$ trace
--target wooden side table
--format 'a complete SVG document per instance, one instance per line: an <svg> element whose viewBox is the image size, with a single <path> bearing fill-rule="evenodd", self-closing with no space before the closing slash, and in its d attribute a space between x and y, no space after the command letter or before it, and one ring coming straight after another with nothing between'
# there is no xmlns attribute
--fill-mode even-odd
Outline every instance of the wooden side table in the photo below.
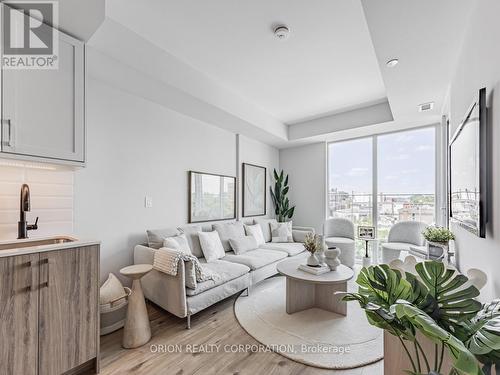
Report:
<svg viewBox="0 0 500 375"><path fill-rule="evenodd" d="M126 267L120 270L121 274L132 279L133 281L131 294L129 297L129 301L125 326L124 330L122 346L125 348L136 348L145 344L151 339L151 331L150 324L140 280L145 275L153 269L152 265L144 264L139 264Z"/></svg>

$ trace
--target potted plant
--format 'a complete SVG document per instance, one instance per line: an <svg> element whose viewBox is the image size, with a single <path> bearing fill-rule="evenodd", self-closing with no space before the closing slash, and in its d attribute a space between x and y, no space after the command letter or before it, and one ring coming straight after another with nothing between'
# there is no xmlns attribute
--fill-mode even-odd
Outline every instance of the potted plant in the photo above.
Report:
<svg viewBox="0 0 500 375"><path fill-rule="evenodd" d="M415 265L415 273L401 272L386 265L373 266L362 269L356 281L359 286L358 293L348 293L344 296L343 301L357 301L365 311L367 318L372 325L383 329L398 338L404 351L409 358L412 368L405 372L412 375L433 374L442 374L442 367L445 349L450 356L453 368L449 375L490 375L493 365L498 371L500 360L500 299L483 305L475 299L479 294L479 290L468 282L467 277L437 261L426 261ZM419 332L434 342L435 361L429 361L430 354L423 350L416 332ZM410 351L410 346L414 348L413 355Z"/></svg>
<svg viewBox="0 0 500 375"><path fill-rule="evenodd" d="M294 213L295 207L296 206L290 207L289 197L288 199L287 195L289 190L288 181L288 175L285 176L282 169L279 174L274 168L274 174L275 184L274 189L270 187L271 196L275 210L276 217L279 222L289 221L292 217Z"/></svg>
<svg viewBox="0 0 500 375"><path fill-rule="evenodd" d="M427 242L429 258L430 257L434 259L441 258L443 254L448 252L449 241L456 239L454 235L449 229L443 227L433 226L428 226L422 233Z"/></svg>
<svg viewBox="0 0 500 375"><path fill-rule="evenodd" d="M307 259L307 265L313 267L317 267L321 265L315 254L322 249L322 244L319 236L310 232L305 236L304 241L304 248L308 251L310 255Z"/></svg>

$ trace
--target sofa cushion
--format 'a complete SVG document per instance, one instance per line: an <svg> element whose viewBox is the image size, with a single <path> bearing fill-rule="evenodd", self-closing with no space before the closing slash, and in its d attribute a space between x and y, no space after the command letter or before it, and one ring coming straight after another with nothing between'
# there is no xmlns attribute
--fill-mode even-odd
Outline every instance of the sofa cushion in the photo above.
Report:
<svg viewBox="0 0 500 375"><path fill-rule="evenodd" d="M179 235L179 232L177 228L167 228L163 229L147 230L148 246L151 248L158 249L163 247L163 243L165 238L171 237Z"/></svg>
<svg viewBox="0 0 500 375"><path fill-rule="evenodd" d="M271 233L271 229L270 224L272 223L276 223L277 221L276 219L262 218L257 218L255 219L254 220L255 224L259 224L261 227L264 236L265 242L270 242L272 238Z"/></svg>
<svg viewBox="0 0 500 375"><path fill-rule="evenodd" d="M222 260L235 263L242 264L248 266L251 270L255 270L285 258L289 255L285 252L273 250L261 249L255 249L247 252L241 255L237 255L232 252L228 252Z"/></svg>
<svg viewBox="0 0 500 375"><path fill-rule="evenodd" d="M272 240L273 243L289 243L293 242L292 226L292 222L291 221L287 222L278 223L278 222L270 224Z"/></svg>
<svg viewBox="0 0 500 375"><path fill-rule="evenodd" d="M414 247L415 246L414 244L398 242L390 242L386 243L383 243L382 245L382 249L385 249L399 251L410 251L410 247Z"/></svg>
<svg viewBox="0 0 500 375"><path fill-rule="evenodd" d="M290 256L294 256L301 253L305 251L304 245L301 243L268 243L261 245L259 248L263 249L281 251L285 252Z"/></svg>
<svg viewBox="0 0 500 375"><path fill-rule="evenodd" d="M188 226L184 226L177 228L180 232L185 234L190 248L193 255L199 258L203 257L203 254L199 238L198 233L202 231L202 227L198 225L190 225Z"/></svg>
<svg viewBox="0 0 500 375"><path fill-rule="evenodd" d="M211 232L199 232L198 234L200 242L204 257L208 263L224 257L225 252L218 234L215 230Z"/></svg>
<svg viewBox="0 0 500 375"><path fill-rule="evenodd" d="M343 244L352 244L356 242L354 240L350 238L340 237L328 237L324 239L327 246L330 246L330 244L336 244L334 245Z"/></svg>
<svg viewBox="0 0 500 375"><path fill-rule="evenodd" d="M243 236L245 237L233 238L229 239L230 244L235 254L238 255L242 254L248 251L257 249L258 247L257 240L252 236Z"/></svg>
<svg viewBox="0 0 500 375"><path fill-rule="evenodd" d="M213 272L217 275L216 280L209 280L202 282L198 282L195 289L186 289L186 295L191 296L197 295L203 292L225 283L246 274L250 271L250 268L246 266L241 264L233 263L221 260L216 260L212 262L208 263L203 259L199 261L202 265L202 266Z"/></svg>
<svg viewBox="0 0 500 375"><path fill-rule="evenodd" d="M245 237L245 232L243 223L239 222L232 222L230 223L219 223L213 224L213 229L218 233L225 251L231 251L232 249L228 239L232 238Z"/></svg>
<svg viewBox="0 0 500 375"><path fill-rule="evenodd" d="M266 242L264 236L261 226L259 224L255 224L253 225L246 225L244 226L247 236L252 236L256 239L258 247Z"/></svg>

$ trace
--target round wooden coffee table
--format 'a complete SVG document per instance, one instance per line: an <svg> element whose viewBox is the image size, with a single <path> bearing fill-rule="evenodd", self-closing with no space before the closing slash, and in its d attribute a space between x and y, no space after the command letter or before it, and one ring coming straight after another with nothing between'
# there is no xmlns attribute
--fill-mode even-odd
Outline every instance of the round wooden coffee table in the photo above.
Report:
<svg viewBox="0 0 500 375"><path fill-rule="evenodd" d="M286 313L291 314L315 307L343 315L347 315L347 304L342 301L342 296L335 295L335 292L347 292L347 281L353 278L354 274L353 270L343 265L339 265L336 271L332 271L318 276L309 273L298 269L299 265L304 263L306 259L300 259L296 260L287 260L277 264L277 271L286 277Z"/></svg>
<svg viewBox="0 0 500 375"><path fill-rule="evenodd" d="M140 280L145 275L152 270L152 265L144 264L139 264L126 267L120 270L121 274L130 278L133 280L132 287L132 291L128 299L129 302L123 336L123 340L122 344L124 348L136 348L145 344L151 339L151 333L150 324Z"/></svg>

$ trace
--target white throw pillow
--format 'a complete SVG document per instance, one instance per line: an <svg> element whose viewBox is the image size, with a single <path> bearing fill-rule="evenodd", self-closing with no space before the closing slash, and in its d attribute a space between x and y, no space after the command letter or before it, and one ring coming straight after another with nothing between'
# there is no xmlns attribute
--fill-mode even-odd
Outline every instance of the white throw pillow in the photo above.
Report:
<svg viewBox="0 0 500 375"><path fill-rule="evenodd" d="M291 221L283 223L270 223L271 228L272 242L275 243L280 243L293 242L292 225Z"/></svg>
<svg viewBox="0 0 500 375"><path fill-rule="evenodd" d="M239 255L244 253L248 251L257 249L258 247L257 241L254 236L243 236L245 237L240 237L232 239L229 239L230 244L236 255Z"/></svg>
<svg viewBox="0 0 500 375"><path fill-rule="evenodd" d="M211 232L199 232L198 234L203 254L207 262L212 262L225 256L225 251L217 231L213 231Z"/></svg>
<svg viewBox="0 0 500 375"><path fill-rule="evenodd" d="M181 234L181 235L165 238L163 242L163 247L165 247L170 249L179 251L189 255L192 255L191 249L190 249L188 241L185 234Z"/></svg>
<svg viewBox="0 0 500 375"><path fill-rule="evenodd" d="M245 229L247 236L253 236L257 242L257 246L259 246L265 244L265 240L261 225L259 224L256 224L252 225L245 225Z"/></svg>

